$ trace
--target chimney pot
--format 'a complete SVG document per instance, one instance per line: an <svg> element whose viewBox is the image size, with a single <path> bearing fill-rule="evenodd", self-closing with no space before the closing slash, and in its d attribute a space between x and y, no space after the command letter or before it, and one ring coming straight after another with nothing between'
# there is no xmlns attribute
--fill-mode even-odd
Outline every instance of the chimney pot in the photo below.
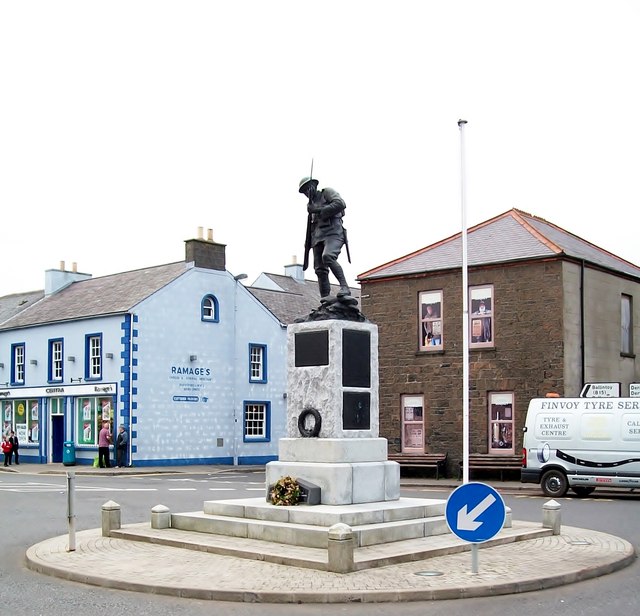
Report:
<svg viewBox="0 0 640 616"><path fill-rule="evenodd" d="M65 271L65 261L60 261L59 266L59 270L61 271Z"/></svg>
<svg viewBox="0 0 640 616"><path fill-rule="evenodd" d="M198 226L197 229L197 239L203 239L203 228L202 226Z"/></svg>
<svg viewBox="0 0 640 616"><path fill-rule="evenodd" d="M213 240L213 231L210 227L207 231L207 237L208 241L212 242Z"/></svg>
<svg viewBox="0 0 640 616"><path fill-rule="evenodd" d="M77 273L77 262L72 262L72 271L73 273Z"/></svg>

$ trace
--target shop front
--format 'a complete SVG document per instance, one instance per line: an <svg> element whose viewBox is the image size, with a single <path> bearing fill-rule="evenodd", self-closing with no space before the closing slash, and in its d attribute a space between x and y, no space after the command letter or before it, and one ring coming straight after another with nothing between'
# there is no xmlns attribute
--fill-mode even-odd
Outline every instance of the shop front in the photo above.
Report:
<svg viewBox="0 0 640 616"><path fill-rule="evenodd" d="M35 463L58 463L63 461L64 442L73 442L77 455L77 463L91 464L97 453L99 431L104 421L110 422L112 434L117 422L117 385L113 383L62 386L0 389L0 401L2 412L2 431L7 435L14 431L20 442L20 462Z"/></svg>

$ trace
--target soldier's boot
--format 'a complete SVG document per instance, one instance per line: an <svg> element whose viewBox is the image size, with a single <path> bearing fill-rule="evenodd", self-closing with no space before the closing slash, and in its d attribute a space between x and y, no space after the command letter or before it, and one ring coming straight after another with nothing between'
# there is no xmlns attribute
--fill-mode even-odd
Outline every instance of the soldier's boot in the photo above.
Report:
<svg viewBox="0 0 640 616"><path fill-rule="evenodd" d="M318 278L319 290L321 298L322 299L328 298L331 293L331 288L328 273L326 274L318 274Z"/></svg>
<svg viewBox="0 0 640 616"><path fill-rule="evenodd" d="M337 296L339 298L351 295L351 291L347 283L342 267L335 260L330 266L332 272L336 278L340 286Z"/></svg>

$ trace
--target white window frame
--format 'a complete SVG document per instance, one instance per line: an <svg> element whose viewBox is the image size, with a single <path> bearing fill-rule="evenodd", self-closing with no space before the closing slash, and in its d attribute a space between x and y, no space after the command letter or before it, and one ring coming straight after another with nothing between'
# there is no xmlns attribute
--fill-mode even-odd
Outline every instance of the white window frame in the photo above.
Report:
<svg viewBox="0 0 640 616"><path fill-rule="evenodd" d="M270 403L266 401L245 401L243 404L243 442L261 442L270 441Z"/></svg>
<svg viewBox="0 0 640 616"><path fill-rule="evenodd" d="M512 455L515 453L515 397L513 392L489 392L488 397L488 453L499 455Z"/></svg>
<svg viewBox="0 0 640 616"><path fill-rule="evenodd" d="M401 400L401 445L403 453L424 453L425 448L424 399L424 395L402 395Z"/></svg>
<svg viewBox="0 0 640 616"><path fill-rule="evenodd" d="M209 294L204 296L201 303L201 321L219 323L219 306L217 298L213 294Z"/></svg>
<svg viewBox="0 0 640 616"><path fill-rule="evenodd" d="M469 288L469 348L493 348L495 345L495 304L494 289L493 285L482 285Z"/></svg>
<svg viewBox="0 0 640 616"><path fill-rule="evenodd" d="M87 365L87 379L93 380L102 378L102 337L99 335L89 335L87 345L88 352Z"/></svg>
<svg viewBox="0 0 640 616"><path fill-rule="evenodd" d="M431 290L419 292L418 301L419 331L419 351L441 351L443 348L444 335L443 326L443 290Z"/></svg>
<svg viewBox="0 0 640 616"><path fill-rule="evenodd" d="M26 353L24 344L15 344L12 350L13 358L13 383L18 384L25 384L25 355Z"/></svg>
<svg viewBox="0 0 640 616"><path fill-rule="evenodd" d="M51 371L50 378L52 382L59 382L63 380L63 340L52 340L51 343L50 359L51 363Z"/></svg>
<svg viewBox="0 0 640 616"><path fill-rule="evenodd" d="M249 345L249 381L253 383L267 383L266 366L266 346L261 344L252 344Z"/></svg>

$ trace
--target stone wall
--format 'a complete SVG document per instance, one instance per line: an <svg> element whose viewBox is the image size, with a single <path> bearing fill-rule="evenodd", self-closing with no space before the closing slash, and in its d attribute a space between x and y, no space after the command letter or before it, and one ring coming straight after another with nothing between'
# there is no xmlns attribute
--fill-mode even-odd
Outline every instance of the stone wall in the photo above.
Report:
<svg viewBox="0 0 640 616"><path fill-rule="evenodd" d="M462 456L462 380L463 372L461 271L362 283L362 311L379 329L380 399L380 436L388 439L390 451L401 451L401 396L409 394L423 395L425 407L425 452L449 452L450 474ZM514 392L514 453L521 453L522 430L529 400L553 391L563 395L563 322L562 263L559 259L540 262L473 269L469 269L469 286L494 284L494 348L470 350L470 453L486 453L488 449L488 393L497 391ZM419 323L418 304L419 293L431 290L443 290L443 350L438 352L419 351L418 340Z"/></svg>

